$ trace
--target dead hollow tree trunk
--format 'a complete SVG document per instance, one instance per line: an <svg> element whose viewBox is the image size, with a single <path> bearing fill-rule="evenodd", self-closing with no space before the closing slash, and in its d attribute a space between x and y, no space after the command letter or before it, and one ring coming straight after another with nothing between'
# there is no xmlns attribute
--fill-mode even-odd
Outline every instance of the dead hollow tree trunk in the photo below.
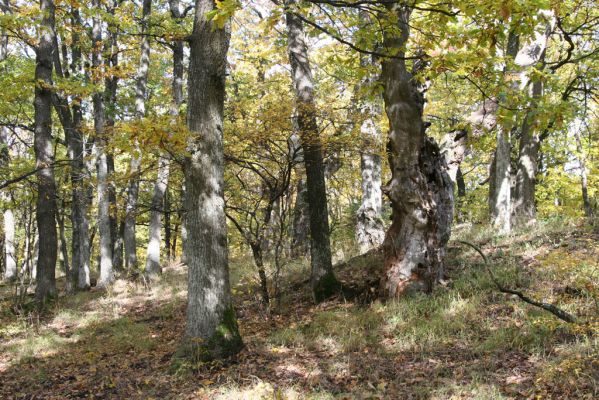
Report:
<svg viewBox="0 0 599 400"><path fill-rule="evenodd" d="M445 170L445 163L436 143L426 136L422 118L424 99L406 66L404 49L409 37L409 27L410 9L405 6L389 6L389 10L396 15L399 30L385 31L384 47L398 55L383 59L382 68L385 106L390 125L388 148L392 179L383 189L392 203L392 222L383 244L385 273L381 284L383 292L389 297L396 297L409 290L427 290L441 277L446 244L450 235L453 207L453 192L451 182Z"/></svg>
<svg viewBox="0 0 599 400"><path fill-rule="evenodd" d="M339 288L339 283L333 273L330 244L330 235L322 145L316 120L314 96L314 86L302 21L296 14L296 0L286 0L285 4L288 39L288 49L296 100L296 109L298 130L302 145L306 175L307 197L310 225L311 283L314 299L319 302L336 292Z"/></svg>
<svg viewBox="0 0 599 400"><path fill-rule="evenodd" d="M184 348L187 356L197 359L208 359L225 357L238 352L243 345L238 330L235 313L231 300L228 263L227 228L224 206L224 168L223 121L227 54L230 40L230 21L220 28L205 15L214 9L214 2L210 0L196 0L195 7L194 27L189 39L190 55L187 123L190 133L187 149L189 154L184 163L185 187L185 229L184 252L188 268L188 295L186 341Z"/></svg>

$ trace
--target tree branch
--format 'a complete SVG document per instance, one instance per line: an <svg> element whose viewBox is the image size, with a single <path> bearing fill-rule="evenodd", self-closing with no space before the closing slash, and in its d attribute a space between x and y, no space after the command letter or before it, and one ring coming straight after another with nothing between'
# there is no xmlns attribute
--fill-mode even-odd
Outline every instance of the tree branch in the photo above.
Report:
<svg viewBox="0 0 599 400"><path fill-rule="evenodd" d="M543 302L537 301L525 295L519 291L507 288L501 285L488 266L488 259L479 247L470 242L462 240L458 240L458 242L466 245L474 249L479 254L480 254L484 261L485 267L497 289L501 292L515 295L523 301L527 303L545 310L551 313L558 318L569 323L576 323L576 317L559 308L552 304Z"/></svg>

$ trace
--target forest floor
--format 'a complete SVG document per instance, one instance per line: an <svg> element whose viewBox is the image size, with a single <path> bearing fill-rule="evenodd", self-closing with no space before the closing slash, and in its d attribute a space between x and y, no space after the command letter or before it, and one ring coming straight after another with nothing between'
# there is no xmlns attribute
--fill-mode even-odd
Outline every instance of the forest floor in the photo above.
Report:
<svg viewBox="0 0 599 400"><path fill-rule="evenodd" d="M458 227L455 237L478 244L489 259L489 267L504 286L524 291L531 297L551 302L577 316L580 323L568 325L545 311L497 291L478 253L454 240L450 244L446 285L439 285L431 295L411 295L399 301L383 303L372 299L376 256L357 257L337 267L337 275L353 289L354 299L337 298L316 306L312 304L304 279L295 279L283 296L277 315L270 317L260 310L255 281L240 262L233 262L234 297L245 348L235 359L195 366L172 361L185 325L186 270L176 264L165 269L162 279L149 287L137 282L120 280L108 291L95 290L59 299L48 314L41 317L23 310L15 316L11 287L0 287L0 399L128 398L141 399L434 399L599 398L599 235L583 224L554 221L504 238L493 237L487 228ZM299 278L303 270L297 267L293 276Z"/></svg>

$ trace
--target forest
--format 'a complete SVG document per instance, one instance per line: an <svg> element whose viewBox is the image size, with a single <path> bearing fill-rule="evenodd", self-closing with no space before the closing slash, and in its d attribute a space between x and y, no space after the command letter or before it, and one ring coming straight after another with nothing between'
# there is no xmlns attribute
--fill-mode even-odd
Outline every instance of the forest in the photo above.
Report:
<svg viewBox="0 0 599 400"><path fill-rule="evenodd" d="M597 399L599 390L599 6L591 0L93 0L0 0L0 399Z"/></svg>

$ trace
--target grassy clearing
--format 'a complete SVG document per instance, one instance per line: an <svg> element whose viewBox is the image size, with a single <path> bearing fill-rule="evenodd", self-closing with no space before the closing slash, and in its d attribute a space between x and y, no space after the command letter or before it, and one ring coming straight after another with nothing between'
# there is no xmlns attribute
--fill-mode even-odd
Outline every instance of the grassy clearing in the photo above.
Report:
<svg viewBox="0 0 599 400"><path fill-rule="evenodd" d="M578 316L583 323L574 325L564 323L544 311L497 291L478 254L456 243L450 245L446 286L437 286L431 295L415 294L396 301L360 303L337 299L314 307L309 301L308 288L300 285L306 277L306 262L291 265L286 282L293 282L284 293L280 313L268 320L259 307L253 268L236 259L232 264L234 295L246 348L232 362L208 364L172 374L171 359L180 341L184 326L185 270L179 267L167 269L163 277L150 287L120 280L109 292L87 292L59 300L48 317L38 320L32 316L16 318L6 311L0 315L0 371L5 379L43 398L49 387L54 398L77 393L81 397L227 399L352 399L373 398L458 399L573 398L590 399L599 396L598 256L599 238L583 225L549 222L513 235L496 239L487 228L469 228L456 232L456 237L477 243L486 253L495 276L502 284L555 304ZM368 268L369 259L359 258L338 270L341 278L349 282Z"/></svg>

